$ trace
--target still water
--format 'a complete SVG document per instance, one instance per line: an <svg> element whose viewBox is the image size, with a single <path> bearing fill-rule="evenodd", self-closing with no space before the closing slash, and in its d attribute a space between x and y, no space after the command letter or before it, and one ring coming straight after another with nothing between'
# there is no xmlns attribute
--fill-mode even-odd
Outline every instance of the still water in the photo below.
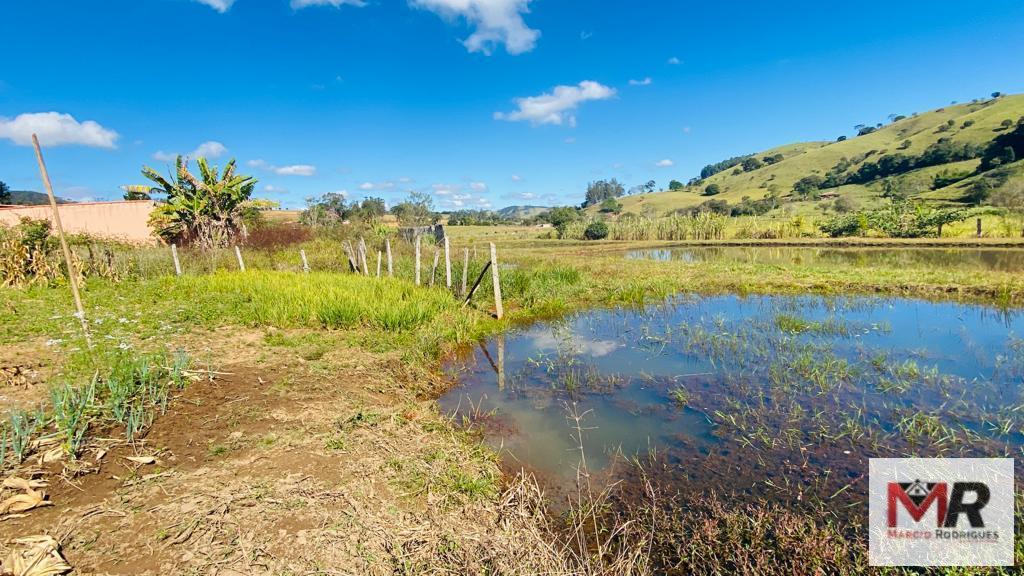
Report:
<svg viewBox="0 0 1024 576"><path fill-rule="evenodd" d="M626 258L690 262L719 261L733 261L787 266L794 265L872 266L881 265L901 267L957 267L967 269L1012 272L1024 272L1024 249L1014 248L947 248L925 247L904 248L882 247L860 247L854 248L836 247L752 246L728 246L702 247L698 246L632 250L626 253Z"/></svg>
<svg viewBox="0 0 1024 576"><path fill-rule="evenodd" d="M569 489L581 460L575 417L581 416L583 454L589 471L615 481L624 462L641 461L671 483L780 498L858 494L869 457L932 456L1020 456L1024 441L1024 323L1021 314L977 306L906 299L798 297L681 296L641 309L600 309L514 331L470 349L448 363L446 370L457 383L440 400L441 409L482 430L509 469L527 468L553 488Z"/></svg>

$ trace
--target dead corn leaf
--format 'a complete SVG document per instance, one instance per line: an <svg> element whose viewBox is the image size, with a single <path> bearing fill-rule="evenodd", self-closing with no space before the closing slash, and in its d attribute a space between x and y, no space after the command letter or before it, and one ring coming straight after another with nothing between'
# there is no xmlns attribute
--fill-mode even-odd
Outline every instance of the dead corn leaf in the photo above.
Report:
<svg viewBox="0 0 1024 576"><path fill-rule="evenodd" d="M12 476L3 480L3 487L18 490L27 490L44 488L48 486L48 482L40 479L32 479L28 480L21 478Z"/></svg>
<svg viewBox="0 0 1024 576"><path fill-rule="evenodd" d="M25 548L18 550L13 550L3 562L0 573L6 576L57 576L69 572L72 568L60 554L58 541L49 536L37 536L28 538L16 539L15 543Z"/></svg>
<svg viewBox="0 0 1024 576"><path fill-rule="evenodd" d="M31 488L27 488L24 494L15 495L7 499L0 503L0 516L11 514L15 514L28 511L38 507L49 506L53 503L48 501L44 492L38 491Z"/></svg>
<svg viewBox="0 0 1024 576"><path fill-rule="evenodd" d="M128 460L141 465L148 465L156 463L156 458L153 456L131 456L127 457L124 457Z"/></svg>

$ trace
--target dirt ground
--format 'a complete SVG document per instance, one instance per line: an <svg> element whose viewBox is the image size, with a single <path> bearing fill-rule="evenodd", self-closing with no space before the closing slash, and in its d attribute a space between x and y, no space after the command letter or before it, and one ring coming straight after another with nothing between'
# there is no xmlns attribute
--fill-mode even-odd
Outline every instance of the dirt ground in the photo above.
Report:
<svg viewBox="0 0 1024 576"><path fill-rule="evenodd" d="M304 345L303 334L234 329L194 336L186 345L196 358L206 358L217 374L193 383L154 424L144 439L129 445L118 431L89 431L94 438L77 463L26 461L17 476L44 479L51 506L33 509L23 517L0 520L0 560L16 547L15 538L47 534L59 540L62 554L77 574L368 574L419 573L468 573L490 556L526 543L514 523L531 515L519 502L499 501L500 475L491 455L454 428L421 392L437 384L429 372L410 369L393 354L374 354L346 344L344 335ZM154 463L134 463L128 456L156 457ZM9 359L14 350L4 350L0 358Z"/></svg>

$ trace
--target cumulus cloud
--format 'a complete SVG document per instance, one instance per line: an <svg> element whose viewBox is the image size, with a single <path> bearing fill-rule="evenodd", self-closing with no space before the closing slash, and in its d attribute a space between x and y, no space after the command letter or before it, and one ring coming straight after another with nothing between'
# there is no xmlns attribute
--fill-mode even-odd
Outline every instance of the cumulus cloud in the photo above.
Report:
<svg viewBox="0 0 1024 576"><path fill-rule="evenodd" d="M670 65L678 65L682 63L680 59L677 57L673 56L668 59L667 62Z"/></svg>
<svg viewBox="0 0 1024 576"><path fill-rule="evenodd" d="M218 12L223 13L227 12L231 7L234 4L235 0L194 0L200 3L208 6L212 8Z"/></svg>
<svg viewBox="0 0 1024 576"><path fill-rule="evenodd" d="M514 182L521 182L523 179L520 175L514 174L511 176L511 180Z"/></svg>
<svg viewBox="0 0 1024 576"><path fill-rule="evenodd" d="M540 35L540 31L529 28L523 20L523 14L528 13L531 0L408 0L412 6L428 10L449 18L463 18L476 29L462 44L471 52L481 52L489 55L495 45L504 44L506 51L513 55L532 51Z"/></svg>
<svg viewBox="0 0 1024 576"><path fill-rule="evenodd" d="M300 164L296 165L280 166L272 165L261 159L247 161L247 165L253 168L257 168L271 172L278 175L287 176L302 176L307 177L315 175L317 171L316 167L312 165Z"/></svg>
<svg viewBox="0 0 1024 576"><path fill-rule="evenodd" d="M650 77L646 77L640 80L632 79L629 80L629 84L633 86L646 86L652 84L652 80Z"/></svg>
<svg viewBox="0 0 1024 576"><path fill-rule="evenodd" d="M669 159L662 159L656 163L656 166L660 168L672 167L674 164L673 160Z"/></svg>
<svg viewBox="0 0 1024 576"><path fill-rule="evenodd" d="M488 189L488 185L484 182L471 182L469 186L472 191L479 192L486 192Z"/></svg>
<svg viewBox="0 0 1024 576"><path fill-rule="evenodd" d="M395 183L390 181L376 182L371 182L367 181L360 184L359 189L363 191L383 191L395 189Z"/></svg>
<svg viewBox="0 0 1024 576"><path fill-rule="evenodd" d="M290 4L291 8L298 10L303 8L315 6L331 6L338 8L344 5L349 5L358 7L362 7L366 5L365 0L291 0Z"/></svg>
<svg viewBox="0 0 1024 576"><path fill-rule="evenodd" d="M183 155L189 158L197 158L216 159L225 155L228 151L225 145L216 141L207 141L202 143L193 151ZM175 161L180 154L176 152L166 152L161 150L153 153L153 158L158 161L167 162Z"/></svg>
<svg viewBox="0 0 1024 576"><path fill-rule="evenodd" d="M431 186L431 188L435 194L444 196L452 194L461 190L461 186L457 184L450 184L436 183Z"/></svg>
<svg viewBox="0 0 1024 576"><path fill-rule="evenodd" d="M286 193L289 191L287 188L271 185L273 184L268 184L263 187L263 191L269 193Z"/></svg>
<svg viewBox="0 0 1024 576"><path fill-rule="evenodd" d="M21 114L12 119L0 116L0 139L7 139L18 145L27 146L32 145L32 135L37 134L42 146L80 145L90 147L113 149L119 136L117 132L106 128L94 121L78 122L72 115L55 112Z"/></svg>
<svg viewBox="0 0 1024 576"><path fill-rule="evenodd" d="M528 121L533 125L548 124L561 125L565 123L574 127L576 123L575 112L582 103L594 100L603 100L611 98L617 93L614 89L593 81L585 80L574 86L561 85L555 87L553 91L536 96L518 98L514 100L519 108L512 112L496 112L493 117L498 120L517 121Z"/></svg>

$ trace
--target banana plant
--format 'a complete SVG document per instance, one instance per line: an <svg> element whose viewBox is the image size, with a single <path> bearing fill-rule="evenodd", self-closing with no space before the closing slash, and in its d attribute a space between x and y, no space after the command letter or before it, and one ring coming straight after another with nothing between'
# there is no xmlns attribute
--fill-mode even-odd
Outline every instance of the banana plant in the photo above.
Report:
<svg viewBox="0 0 1024 576"><path fill-rule="evenodd" d="M191 172L186 158L177 156L174 173L166 178L147 165L142 171L143 176L156 184L159 191L166 195L166 201L156 208L150 218L150 225L160 237L169 242L192 243L204 248L224 247L230 245L242 229L242 219L247 208L246 204L258 181L253 177L236 174L236 160L229 161L222 173L215 166L211 167L205 158L198 158L199 178Z"/></svg>

